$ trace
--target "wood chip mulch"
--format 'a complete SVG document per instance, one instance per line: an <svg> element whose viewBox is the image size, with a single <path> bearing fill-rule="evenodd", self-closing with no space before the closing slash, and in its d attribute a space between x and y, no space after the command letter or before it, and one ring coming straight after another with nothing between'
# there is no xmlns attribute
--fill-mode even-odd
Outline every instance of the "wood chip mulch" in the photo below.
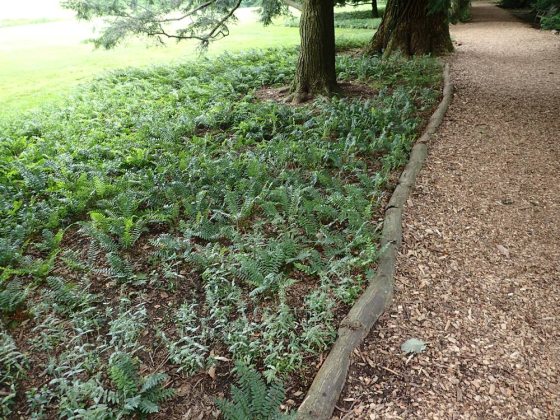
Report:
<svg viewBox="0 0 560 420"><path fill-rule="evenodd" d="M452 78L456 89L453 102L430 150L428 160L405 211L403 247L397 263L396 291L393 304L354 355L348 380L333 417L338 419L419 418L442 419L485 418L560 419L560 36L533 29L492 4L474 2L472 22L451 28L457 51L452 62ZM422 354L405 356L399 346L412 337L426 341L428 347Z"/></svg>

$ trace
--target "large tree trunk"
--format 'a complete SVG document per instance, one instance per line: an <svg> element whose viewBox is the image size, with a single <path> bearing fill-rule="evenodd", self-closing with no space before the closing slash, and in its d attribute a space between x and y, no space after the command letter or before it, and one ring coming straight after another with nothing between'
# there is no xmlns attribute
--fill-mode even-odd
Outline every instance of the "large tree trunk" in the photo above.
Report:
<svg viewBox="0 0 560 420"><path fill-rule="evenodd" d="M382 22L372 40L366 48L366 53L378 53L383 52L384 57L398 51L408 56L420 54L432 54L437 55L452 51L453 49L449 31L449 24L447 16L447 10L441 10L430 13L428 5L431 0L388 0Z"/></svg>
<svg viewBox="0 0 560 420"><path fill-rule="evenodd" d="M315 95L331 95L336 88L335 53L334 6L334 0L305 0L300 22L300 29L301 47L298 61L294 86L295 94L294 101L299 102L304 101Z"/></svg>
<svg viewBox="0 0 560 420"><path fill-rule="evenodd" d="M372 0L372 17L374 18L378 18L379 16L379 11L378 7L377 0Z"/></svg>

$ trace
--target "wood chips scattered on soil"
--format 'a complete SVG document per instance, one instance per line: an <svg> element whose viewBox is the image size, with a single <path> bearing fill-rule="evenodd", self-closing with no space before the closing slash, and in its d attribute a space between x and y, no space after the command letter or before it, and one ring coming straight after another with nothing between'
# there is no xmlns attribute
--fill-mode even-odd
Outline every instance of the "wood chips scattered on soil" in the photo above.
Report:
<svg viewBox="0 0 560 420"><path fill-rule="evenodd" d="M521 418L560 419L560 36L534 29L493 5L475 2L472 22L451 28L458 51L452 59L452 78L456 89L453 102L430 150L430 154L405 211L403 247L397 263L396 291L393 304L354 355L349 377L334 418L447 418ZM403 355L399 346L412 336L427 341L427 351L412 357Z"/></svg>

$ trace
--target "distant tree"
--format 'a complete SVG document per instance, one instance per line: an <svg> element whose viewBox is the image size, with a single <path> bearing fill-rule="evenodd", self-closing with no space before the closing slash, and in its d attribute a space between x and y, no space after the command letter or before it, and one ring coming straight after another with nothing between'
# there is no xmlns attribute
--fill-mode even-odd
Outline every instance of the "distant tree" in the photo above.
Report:
<svg viewBox="0 0 560 420"><path fill-rule="evenodd" d="M380 17L377 0L373 0L371 1L372 11L372 16L373 18L377 18Z"/></svg>
<svg viewBox="0 0 560 420"><path fill-rule="evenodd" d="M448 15L449 5L449 0L388 0L381 24L367 48L365 52L374 53L382 53L386 56L398 51L406 55L431 54L440 54L452 51L453 49L449 31L449 19Z"/></svg>
<svg viewBox="0 0 560 420"><path fill-rule="evenodd" d="M380 17L380 14L378 6L378 1L376 0L337 0L336 5L344 6L349 4L354 6L361 5L371 5L372 15L373 18L377 18Z"/></svg>
<svg viewBox="0 0 560 420"><path fill-rule="evenodd" d="M376 18L380 17L380 14L378 6L378 0L336 0L335 5L343 6L349 4L354 6L361 5L371 4L372 10L372 17ZM303 2L296 0L281 0L284 4L288 6L296 9L302 12L303 8Z"/></svg>
<svg viewBox="0 0 560 420"><path fill-rule="evenodd" d="M193 39L199 40L205 47L210 42L228 36L230 24L236 20L235 11L242 5L242 0L64 0L63 6L77 12L78 18L89 20L99 17L106 17L106 24L102 30L99 37L93 40L96 45L111 49L129 35L147 35L158 39L163 42L165 38L180 40ZM317 94L331 94L336 88L334 18L334 0L304 0L300 22L301 48L293 87L294 101L301 101ZM272 18L287 10L288 5L282 0L261 0L261 18L264 24L270 23Z"/></svg>

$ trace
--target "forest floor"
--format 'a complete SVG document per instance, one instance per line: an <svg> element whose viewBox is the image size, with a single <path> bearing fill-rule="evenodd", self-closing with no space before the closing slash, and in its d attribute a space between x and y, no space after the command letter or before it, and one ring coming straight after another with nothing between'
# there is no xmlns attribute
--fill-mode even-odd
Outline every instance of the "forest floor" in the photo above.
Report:
<svg viewBox="0 0 560 420"><path fill-rule="evenodd" d="M548 32L536 30L494 5L475 2L472 22L451 28L457 51L451 62L455 93L453 103L430 149L429 158L405 211L403 248L398 261L395 298L392 306L354 355L349 378L335 414L340 418L560 418L560 183L560 38ZM412 336L427 341L427 351L414 357L404 356L399 346Z"/></svg>

